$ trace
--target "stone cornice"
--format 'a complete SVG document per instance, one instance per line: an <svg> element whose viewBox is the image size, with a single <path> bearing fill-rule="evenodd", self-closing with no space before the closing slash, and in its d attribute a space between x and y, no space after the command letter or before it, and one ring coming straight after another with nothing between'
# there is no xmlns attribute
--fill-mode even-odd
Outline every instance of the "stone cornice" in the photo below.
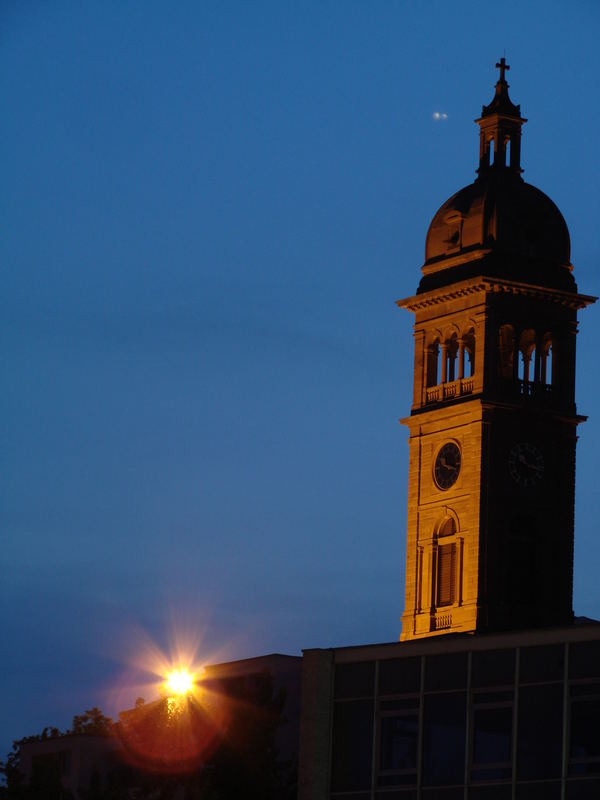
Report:
<svg viewBox="0 0 600 800"><path fill-rule="evenodd" d="M398 306L414 312L432 306L473 294L501 292L526 296L551 302L578 310L597 301L597 297L568 292L529 284L495 278L482 277L471 279L396 301Z"/></svg>

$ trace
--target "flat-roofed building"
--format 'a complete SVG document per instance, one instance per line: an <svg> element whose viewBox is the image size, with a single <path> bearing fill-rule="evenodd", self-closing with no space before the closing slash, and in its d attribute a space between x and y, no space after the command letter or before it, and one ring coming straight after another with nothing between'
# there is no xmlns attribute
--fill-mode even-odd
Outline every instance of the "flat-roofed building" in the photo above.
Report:
<svg viewBox="0 0 600 800"><path fill-rule="evenodd" d="M569 627L471 636L462 634L405 642L344 648L307 650L304 654L299 800L412 800L428 798L446 800L556 800L563 798L594 799L600 798L600 624L589 620Z"/></svg>

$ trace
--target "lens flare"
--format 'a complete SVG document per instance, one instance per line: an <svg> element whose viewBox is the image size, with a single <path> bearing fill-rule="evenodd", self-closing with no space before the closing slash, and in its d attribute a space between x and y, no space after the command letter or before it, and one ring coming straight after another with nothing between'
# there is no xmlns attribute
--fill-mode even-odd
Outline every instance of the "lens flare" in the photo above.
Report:
<svg viewBox="0 0 600 800"><path fill-rule="evenodd" d="M120 714L117 730L126 760L131 764L146 772L169 774L184 774L197 770L202 764L207 762L223 740L230 717L230 711L224 697L216 697L207 702L199 702L193 693L171 697L166 697Z"/></svg>
<svg viewBox="0 0 600 800"><path fill-rule="evenodd" d="M173 670L168 673L165 685L166 692L171 696L184 696L189 694L194 690L195 682L195 677L186 667L182 667Z"/></svg>
<svg viewBox="0 0 600 800"><path fill-rule="evenodd" d="M231 705L215 682L206 678L198 654L202 647L197 629L194 636L174 633L168 652L164 651L148 636L141 631L137 643L131 636L128 646L131 652L129 678L124 676L115 689L113 698L119 713L119 721L115 726L115 733L120 740L123 756L127 762L146 772L170 774L184 774L195 770L209 759L222 742L231 720ZM230 653L222 652L205 653L206 663L218 663L225 660ZM138 698L133 708L131 698L124 709L125 694Z"/></svg>

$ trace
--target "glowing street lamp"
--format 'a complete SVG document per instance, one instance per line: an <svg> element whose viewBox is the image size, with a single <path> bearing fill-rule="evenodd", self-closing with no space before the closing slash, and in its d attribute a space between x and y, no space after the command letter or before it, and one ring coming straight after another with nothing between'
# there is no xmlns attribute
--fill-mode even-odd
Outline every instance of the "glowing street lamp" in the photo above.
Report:
<svg viewBox="0 0 600 800"><path fill-rule="evenodd" d="M165 688L168 695L182 697L194 692L195 680L195 676L189 672L187 668L183 667L175 669L168 673L165 683Z"/></svg>

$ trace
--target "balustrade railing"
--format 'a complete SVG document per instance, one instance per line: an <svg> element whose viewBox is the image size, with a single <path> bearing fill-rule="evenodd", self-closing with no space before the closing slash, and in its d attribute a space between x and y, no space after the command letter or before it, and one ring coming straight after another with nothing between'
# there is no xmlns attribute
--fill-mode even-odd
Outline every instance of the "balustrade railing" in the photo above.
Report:
<svg viewBox="0 0 600 800"><path fill-rule="evenodd" d="M507 398L514 401L518 400L527 401L532 400L543 403L553 403L558 397L557 388L551 384L543 383L539 381L531 381L522 379L499 377L495 386L495 391Z"/></svg>
<svg viewBox="0 0 600 800"><path fill-rule="evenodd" d="M469 377L431 387L427 387L426 392L426 403L438 402L441 400L451 399L473 393L474 378Z"/></svg>
<svg viewBox="0 0 600 800"><path fill-rule="evenodd" d="M536 398L549 400L555 393L554 385L519 379L502 379L502 392L507 395L518 395L524 398ZM426 388L426 403L429 404L464 396L473 393L474 383L473 377L469 377Z"/></svg>
<svg viewBox="0 0 600 800"><path fill-rule="evenodd" d="M520 379L518 381L519 390L520 394L527 397L538 396L548 396L552 394L553 390L553 386L550 384L540 383L542 382L527 381Z"/></svg>
<svg viewBox="0 0 600 800"><path fill-rule="evenodd" d="M451 628L452 624L452 614L448 612L444 613L437 613L434 622L435 630L439 630Z"/></svg>

